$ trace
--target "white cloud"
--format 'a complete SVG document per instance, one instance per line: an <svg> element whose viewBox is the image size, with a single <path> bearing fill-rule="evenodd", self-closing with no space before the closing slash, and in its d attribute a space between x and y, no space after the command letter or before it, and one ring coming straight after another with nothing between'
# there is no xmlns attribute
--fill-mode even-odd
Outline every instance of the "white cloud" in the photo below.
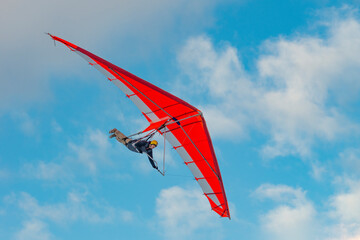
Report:
<svg viewBox="0 0 360 240"><path fill-rule="evenodd" d="M236 49L230 46L225 46L224 49L216 50L210 40L210 39L204 36L188 39L186 44L179 53L178 59L181 69L189 78L187 82L177 83L176 88L179 94L189 97L196 95L204 96L206 104L202 104L202 109L214 136L222 137L233 136L242 136L248 119L246 116L246 107L252 105L251 100L255 98L256 92L248 78L244 69L238 57ZM241 101L242 107L238 106ZM192 92L187 90L192 88Z"/></svg>
<svg viewBox="0 0 360 240"><path fill-rule="evenodd" d="M339 154L339 162L341 166L345 169L348 174L353 173L357 175L360 173L360 148L350 148L345 150Z"/></svg>
<svg viewBox="0 0 360 240"><path fill-rule="evenodd" d="M130 175L119 172L117 168L119 164L118 158L119 154L119 150L116 142L111 142L106 134L97 129L92 129L84 131L83 135L78 136L76 141L72 140L67 142L67 148L53 159L27 162L21 167L20 172L22 177L48 181L55 181L65 183L83 175L99 176L99 171L105 171L110 170L105 177L121 180L129 179Z"/></svg>
<svg viewBox="0 0 360 240"><path fill-rule="evenodd" d="M316 224L315 217L317 213L311 202L307 199L304 191L300 189L295 189L291 187L283 185L279 185L263 184L255 192L255 196L256 196L262 199L270 199L280 204L273 209L262 215L260 221L263 234L268 239L274 239L278 240L285 239L303 240L312 239L316 239Z"/></svg>
<svg viewBox="0 0 360 240"><path fill-rule="evenodd" d="M280 206L272 210L265 215L261 217L262 229L266 232L263 234L269 236L268 240L269 239L275 239L280 240L284 239L305 240L310 239L314 236L314 232L315 226L313 226L313 219L314 209L309 205L302 205L294 207L284 206Z"/></svg>
<svg viewBox="0 0 360 240"><path fill-rule="evenodd" d="M32 164L28 163L24 164L24 165L20 171L23 176L37 179L42 180L62 180L70 178L72 175L70 171L66 170L66 168L64 165L55 163L53 162L47 162L41 161L36 164Z"/></svg>
<svg viewBox="0 0 360 240"><path fill-rule="evenodd" d="M8 197L9 200L15 201L19 208L25 212L29 219L37 219L45 221L50 221L59 224L67 224L73 222L98 223L112 223L118 221L130 222L133 220L133 216L132 212L111 206L107 202L99 200L89 200L90 197L88 193L81 193L73 191L68 193L66 202L55 203L51 204L40 204L38 200L29 194L24 192L20 194L16 194Z"/></svg>
<svg viewBox="0 0 360 240"><path fill-rule="evenodd" d="M202 36L189 39L179 53L178 61L182 71L189 79L183 78L181 83L177 83L177 88L181 91L180 85L185 85L189 88L194 89L193 96L190 91L181 94L188 97L194 97L201 93L202 99L197 98L200 102L204 101L205 116L209 122L209 128L219 137L234 137L238 138L246 135L245 129L257 129L269 137L268 142L262 147L262 154L268 158L289 155L311 156L313 147L319 140L327 142L340 139L348 134L356 134L360 131L358 124L351 120L351 116L347 116L343 110L345 106L349 107L355 102L359 100L358 93L360 89L360 84L356 77L360 74L360 62L357 53L360 49L360 22L351 16L346 18L328 20L327 33L325 37L314 37L306 35L289 38L280 37L276 39L267 41L263 44L261 53L256 61L257 65L256 71L250 72L245 70L235 48L229 45L215 47L209 38Z"/></svg>
<svg viewBox="0 0 360 240"><path fill-rule="evenodd" d="M326 215L333 221L332 225L324 227L327 231L329 237L325 239L333 240L337 239L348 240L355 240L360 239L360 219L359 215L360 209L360 183L358 180L354 180L347 177L342 177L338 183L340 187L341 191L335 194L329 198L329 205L330 209Z"/></svg>
<svg viewBox="0 0 360 240"><path fill-rule="evenodd" d="M30 136L38 136L38 134L37 134L39 122L28 114L28 113L20 111L16 111L12 112L12 117L15 121L15 122L18 126L19 130L25 135Z"/></svg>
<svg viewBox="0 0 360 240"><path fill-rule="evenodd" d="M240 114L234 114L238 116L236 117L238 118L232 118L231 115L226 115L228 114L224 113L224 109L218 108L214 106L205 106L203 107L198 107L203 110L201 111L203 112L205 117L206 117L207 123L211 128L211 136L217 137L233 135L235 133L239 134L240 137L245 135L247 133L239 123Z"/></svg>
<svg viewBox="0 0 360 240"><path fill-rule="evenodd" d="M356 223L360 226L360 213L359 215L360 209L360 182L355 182L351 181L347 183L348 185L348 190L343 192L336 195L331 198L331 206L335 209L332 213L335 219L339 219L341 222L348 223Z"/></svg>
<svg viewBox="0 0 360 240"><path fill-rule="evenodd" d="M122 210L120 214L121 219L124 223L125 222L129 223L134 221L135 219L134 213L130 211L124 210Z"/></svg>
<svg viewBox="0 0 360 240"><path fill-rule="evenodd" d="M217 218L211 210L208 202L200 190L185 189L177 186L175 186L161 191L156 201L156 207L157 221L163 234L166 239L183 239L187 238L200 239L221 239L221 227L220 223L221 219Z"/></svg>
<svg viewBox="0 0 360 240"><path fill-rule="evenodd" d="M313 161L312 163L311 161L311 168L312 168L310 173L313 178L319 181L322 180L325 174L326 172L327 174L327 168L323 165L317 161Z"/></svg>
<svg viewBox="0 0 360 240"><path fill-rule="evenodd" d="M0 169L0 179L3 180L10 178L11 174L11 172L9 170L5 169Z"/></svg>
<svg viewBox="0 0 360 240"><path fill-rule="evenodd" d="M358 229L357 233L354 234L354 233L349 234L348 226L338 225L338 226L333 228L331 232L330 230L332 236L323 239L330 240L359 240L360 238L360 232Z"/></svg>
<svg viewBox="0 0 360 240"><path fill-rule="evenodd" d="M265 107L264 111L266 120L271 124L272 143L268 146L287 153L283 148L290 144L294 146L290 152L297 152L303 155L307 155L315 139L333 140L339 136L354 129L354 125L341 114L341 107L331 103L329 97L333 94L335 101L348 94L337 90L340 85L351 92L355 89L359 89L360 85L354 82L353 73L358 72L359 64L356 54L349 49L348 40L352 39L351 48L360 50L360 44L358 40L360 35L360 24L352 18L333 25L329 30L329 36L324 39L312 37L300 37L290 40L282 39L267 43L266 48L270 53L262 56L258 63L260 76L274 86L272 90L267 92L264 99Z"/></svg>
<svg viewBox="0 0 360 240"><path fill-rule="evenodd" d="M14 239L19 240L30 240L34 239L45 240L56 239L48 228L48 225L52 224L64 226L65 225L70 225L79 222L87 224L107 224L114 223L116 224L120 222L125 223L130 223L134 221L134 215L131 211L112 206L104 200L98 198L94 199L88 192L82 192L72 191L67 194L67 201L55 203L42 203L34 197L25 192L19 193L12 193L4 198L4 202L15 206L25 214L22 228L18 232L14 234Z"/></svg>
<svg viewBox="0 0 360 240"><path fill-rule="evenodd" d="M62 127L61 126L56 120L52 120L51 123L52 131L56 133L59 133L63 131Z"/></svg>
<svg viewBox="0 0 360 240"><path fill-rule="evenodd" d="M68 147L74 155L68 156L69 160L73 159L84 166L85 166L88 171L92 174L96 174L99 165L103 164L107 164L111 162L110 157L112 153L112 146L109 140L107 135L101 132L101 131L97 129L95 130L89 130L84 134L82 143L78 144L71 142L68 143Z"/></svg>
<svg viewBox="0 0 360 240"><path fill-rule="evenodd" d="M305 193L303 190L299 189L295 189L289 186L283 185L264 184L257 188L254 195L262 199L271 199L277 202L284 202L288 203L289 202L295 205L298 204L302 204L300 203L306 202L306 198Z"/></svg>
<svg viewBox="0 0 360 240"><path fill-rule="evenodd" d="M328 204L322 205L321 211L317 211L314 205L306 196L306 192L299 188L294 188L284 185L263 184L254 192L254 196L261 200L271 199L275 204L275 206L260 216L260 228L262 231L261 236L269 240L274 239L278 240L285 239L298 239L305 240L310 239L333 240L357 240L360 236L360 218L358 213L360 212L360 192L359 190L360 182L344 177L337 183L341 190L339 193L335 194L327 199Z"/></svg>
<svg viewBox="0 0 360 240"><path fill-rule="evenodd" d="M15 239L18 240L46 240L55 239L53 235L51 234L47 228L47 225L43 222L39 220L35 219L33 219L23 223L23 227L17 234L16 232Z"/></svg>

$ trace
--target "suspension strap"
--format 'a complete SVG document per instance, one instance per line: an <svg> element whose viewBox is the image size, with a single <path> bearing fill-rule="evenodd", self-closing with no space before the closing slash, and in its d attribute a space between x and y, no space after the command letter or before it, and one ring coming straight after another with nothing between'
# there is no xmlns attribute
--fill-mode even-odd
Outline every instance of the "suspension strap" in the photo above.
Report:
<svg viewBox="0 0 360 240"><path fill-rule="evenodd" d="M166 138L165 140L166 134L166 129L164 132L164 137L163 135L164 140L163 149L164 147L163 156L163 175L165 175L165 157L166 143Z"/></svg>
<svg viewBox="0 0 360 240"><path fill-rule="evenodd" d="M137 139L137 141L132 144L134 145L143 139L147 138L146 139L147 142L151 137L152 137L154 136L157 130L155 129L146 135Z"/></svg>
<svg viewBox="0 0 360 240"><path fill-rule="evenodd" d="M146 138L146 142L147 141L155 135L157 131L159 131L163 128L164 128L166 123L164 123L164 124L159 127L160 128L154 129L144 136L140 138L136 139L139 141L136 141L136 143L141 140ZM144 131L139 131L141 132L138 132L134 134L128 136L128 138L138 135L142 134L143 132Z"/></svg>

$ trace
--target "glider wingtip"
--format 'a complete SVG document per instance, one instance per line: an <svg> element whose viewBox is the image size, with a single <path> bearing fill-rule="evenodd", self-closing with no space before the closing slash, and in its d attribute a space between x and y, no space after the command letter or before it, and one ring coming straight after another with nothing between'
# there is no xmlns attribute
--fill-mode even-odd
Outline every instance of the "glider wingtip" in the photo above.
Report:
<svg viewBox="0 0 360 240"><path fill-rule="evenodd" d="M231 220L231 216L228 208L227 212L227 216L229 220Z"/></svg>
<svg viewBox="0 0 360 240"><path fill-rule="evenodd" d="M54 46L56 46L56 37L49 33L50 32L45 32L45 34L50 36L54 41Z"/></svg>
<svg viewBox="0 0 360 240"><path fill-rule="evenodd" d="M44 32L44 34L48 35L53 38L53 35L52 34L48 32Z"/></svg>

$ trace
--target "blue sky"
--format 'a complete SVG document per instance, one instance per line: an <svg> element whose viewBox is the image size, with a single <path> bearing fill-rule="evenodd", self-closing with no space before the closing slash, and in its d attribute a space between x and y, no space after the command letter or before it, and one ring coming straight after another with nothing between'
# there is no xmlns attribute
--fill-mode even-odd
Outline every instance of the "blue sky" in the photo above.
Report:
<svg viewBox="0 0 360 240"><path fill-rule="evenodd" d="M0 70L2 74L0 95L0 238L14 240L105 239L236 239L351 240L360 239L360 100L359 96L360 86L360 24L359 1L293 0L285 1L233 0L219 1L112 1L28 1L4 1L0 10L0 18L4 24L0 25ZM219 218L210 208L198 185L178 155L167 146L167 176L163 177L153 170L145 157L128 151L118 143L109 139L107 132L115 126L128 135L146 127L146 121L132 103L102 75L61 44L56 44L43 32L50 32L82 47L189 102L204 112L218 159L233 220ZM162 160L161 145L155 156Z"/></svg>

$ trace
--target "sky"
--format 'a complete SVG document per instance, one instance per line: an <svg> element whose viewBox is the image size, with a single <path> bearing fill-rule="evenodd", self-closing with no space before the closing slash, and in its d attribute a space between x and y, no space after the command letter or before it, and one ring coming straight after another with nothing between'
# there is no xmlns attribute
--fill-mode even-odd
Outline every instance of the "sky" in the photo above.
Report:
<svg viewBox="0 0 360 240"><path fill-rule="evenodd" d="M96 1L2 0L0 11L0 229L0 239L19 240L102 239L168 239L325 240L360 240L360 235L360 13L360 1L356 0L214 0L134 1L112 0ZM221 218L212 211L200 188L179 156L166 144L166 176L153 170L145 156L133 153L108 136L108 131L115 127L128 135L147 127L146 120L125 95L102 75L66 47L52 41L47 32L67 40L117 65L183 99L203 111L218 159L232 219ZM163 140L157 137L160 143L154 157L162 162Z"/></svg>

